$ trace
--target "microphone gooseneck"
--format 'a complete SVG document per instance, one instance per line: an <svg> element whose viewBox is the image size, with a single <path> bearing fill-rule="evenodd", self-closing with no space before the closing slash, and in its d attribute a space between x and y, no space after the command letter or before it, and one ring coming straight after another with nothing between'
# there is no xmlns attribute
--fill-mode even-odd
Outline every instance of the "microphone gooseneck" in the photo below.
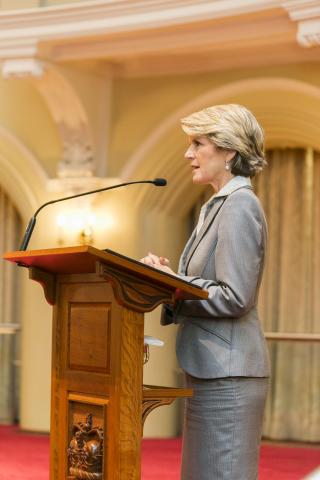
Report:
<svg viewBox="0 0 320 480"><path fill-rule="evenodd" d="M25 251L27 248L29 242L36 223L36 218L39 212L45 207L51 204L83 196L97 193L117 188L123 187L129 185L137 184L150 183L156 186L167 186L167 181L163 178L156 178L153 180L147 180L127 182L120 184L115 185L94 190L73 195L49 201L45 203L39 207L31 218L28 224L26 231L19 249L19 251Z"/></svg>

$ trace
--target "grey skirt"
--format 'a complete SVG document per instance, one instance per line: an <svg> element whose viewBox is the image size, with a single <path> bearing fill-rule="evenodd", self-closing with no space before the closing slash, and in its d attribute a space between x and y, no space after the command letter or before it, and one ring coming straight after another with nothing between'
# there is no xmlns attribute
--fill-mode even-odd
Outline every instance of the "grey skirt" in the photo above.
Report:
<svg viewBox="0 0 320 480"><path fill-rule="evenodd" d="M242 377L233 377L213 379L199 379L186 375L186 387L194 389L194 395L186 400L183 439L183 446L181 480L256 480L258 476L258 465L263 415L268 386L268 378Z"/></svg>

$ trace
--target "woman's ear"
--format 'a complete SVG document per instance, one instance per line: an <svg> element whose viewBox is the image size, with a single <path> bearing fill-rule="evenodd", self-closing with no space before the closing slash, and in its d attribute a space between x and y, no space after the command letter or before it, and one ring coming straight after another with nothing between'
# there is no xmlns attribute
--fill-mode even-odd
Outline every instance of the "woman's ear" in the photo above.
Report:
<svg viewBox="0 0 320 480"><path fill-rule="evenodd" d="M234 159L235 159L235 158L237 154L238 153L234 150L226 150L225 153L226 151L225 161L228 163Z"/></svg>

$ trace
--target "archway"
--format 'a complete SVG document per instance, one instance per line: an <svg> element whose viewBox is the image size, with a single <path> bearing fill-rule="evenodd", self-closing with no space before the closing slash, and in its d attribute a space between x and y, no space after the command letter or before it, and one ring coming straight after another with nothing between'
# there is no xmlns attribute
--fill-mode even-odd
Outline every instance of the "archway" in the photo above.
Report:
<svg viewBox="0 0 320 480"><path fill-rule="evenodd" d="M179 119L191 112L212 104L227 103L240 103L252 110L265 130L267 147L294 147L309 146L315 149L320 150L320 139L318 133L318 127L320 119L320 88L302 81L279 77L266 77L237 81L209 91L194 99L184 105L164 120L153 132L132 156L120 176L125 179L164 176L169 179L169 186L160 198L151 190L143 192L136 198L136 205L141 208L143 206L178 216L185 216L190 209L199 193L197 189L190 189L191 185L189 170L184 167L183 154L186 143L186 137L180 132Z"/></svg>
<svg viewBox="0 0 320 480"><path fill-rule="evenodd" d="M29 218L39 205L40 200L44 197L46 183L48 178L47 175L36 158L19 139L7 130L0 126L0 182L3 186L10 197L15 204L25 222Z"/></svg>

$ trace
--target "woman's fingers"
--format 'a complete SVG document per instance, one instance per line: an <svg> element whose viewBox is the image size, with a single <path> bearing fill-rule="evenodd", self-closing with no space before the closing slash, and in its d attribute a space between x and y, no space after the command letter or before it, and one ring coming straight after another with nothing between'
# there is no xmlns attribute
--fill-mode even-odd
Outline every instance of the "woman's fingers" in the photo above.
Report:
<svg viewBox="0 0 320 480"><path fill-rule="evenodd" d="M164 257L159 257L160 263L165 266L169 266L170 264L170 263L169 259L168 259Z"/></svg>
<svg viewBox="0 0 320 480"><path fill-rule="evenodd" d="M167 258L163 257L159 257L153 253L149 252L148 255L140 260L143 263L149 266L151 266L158 269L171 274L176 274L171 270L170 266L170 262Z"/></svg>
<svg viewBox="0 0 320 480"><path fill-rule="evenodd" d="M150 252L149 251L148 256L152 261L155 265L157 265L161 264L160 259L157 255L153 254Z"/></svg>
<svg viewBox="0 0 320 480"><path fill-rule="evenodd" d="M176 273L172 271L173 270L169 267L170 263L168 259L164 257L159 257L156 255L149 252L148 255L140 260L143 263L149 266L151 266L160 270L164 272L168 273L172 275L176 275Z"/></svg>
<svg viewBox="0 0 320 480"><path fill-rule="evenodd" d="M147 265L151 266L155 265L154 264L151 258L147 256L143 258L139 261Z"/></svg>
<svg viewBox="0 0 320 480"><path fill-rule="evenodd" d="M160 262L159 257L151 253L148 253L148 255L140 260L141 262L151 266L160 265Z"/></svg>
<svg viewBox="0 0 320 480"><path fill-rule="evenodd" d="M162 256L160 256L160 257L150 252L148 253L148 257L152 260L155 265L161 265L168 266L170 265L170 261L166 258Z"/></svg>

